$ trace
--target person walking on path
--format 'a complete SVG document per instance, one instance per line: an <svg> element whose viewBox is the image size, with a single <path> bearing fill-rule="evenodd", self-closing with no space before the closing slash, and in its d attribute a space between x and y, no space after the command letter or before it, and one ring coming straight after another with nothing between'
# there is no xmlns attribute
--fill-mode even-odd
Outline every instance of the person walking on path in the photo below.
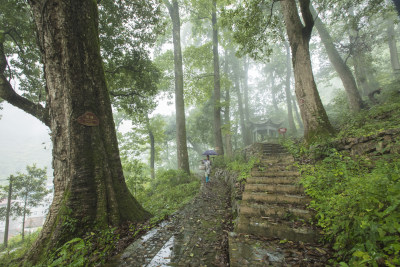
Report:
<svg viewBox="0 0 400 267"><path fill-rule="evenodd" d="M206 184L209 182L209 178L211 170L211 163L209 157L209 155L207 155L207 157L204 161L205 168L205 172Z"/></svg>

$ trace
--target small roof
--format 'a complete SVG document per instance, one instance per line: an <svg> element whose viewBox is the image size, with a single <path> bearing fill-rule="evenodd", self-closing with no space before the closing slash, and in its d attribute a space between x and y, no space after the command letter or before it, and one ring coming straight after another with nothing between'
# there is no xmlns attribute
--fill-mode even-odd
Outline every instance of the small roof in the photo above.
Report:
<svg viewBox="0 0 400 267"><path fill-rule="evenodd" d="M269 118L267 119L262 119L256 122L249 120L250 125L253 127L260 127L271 126L275 128L279 128L283 122L275 123Z"/></svg>

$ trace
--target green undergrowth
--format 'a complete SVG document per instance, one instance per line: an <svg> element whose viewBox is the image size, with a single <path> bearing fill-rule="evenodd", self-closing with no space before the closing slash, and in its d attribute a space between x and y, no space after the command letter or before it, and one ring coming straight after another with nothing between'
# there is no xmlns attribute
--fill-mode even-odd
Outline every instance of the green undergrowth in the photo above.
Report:
<svg viewBox="0 0 400 267"><path fill-rule="evenodd" d="M40 229L36 231L25 235L24 241L22 239L22 235L18 235L9 239L7 248L5 248L3 244L0 247L0 266L18 266L20 262L20 258L24 256L25 254L30 248L33 243L37 238L40 232Z"/></svg>
<svg viewBox="0 0 400 267"><path fill-rule="evenodd" d="M153 220L159 220L173 213L181 208L195 197L199 191L200 186L200 182L199 178L193 175L188 175L181 170L161 170L157 172L156 179L149 182L145 187L146 188L136 195L137 200L143 205L143 207L154 215Z"/></svg>
<svg viewBox="0 0 400 267"><path fill-rule="evenodd" d="M355 159L341 154L332 149L330 155L314 165L301 165L302 181L308 195L312 197L310 207L317 212L316 218L320 227L325 231L325 238L333 244L338 261L343 261L342 265L359 266L377 266L383 264L387 266L398 266L400 262L399 253L400 249L400 158L396 155L373 160L367 157L359 157Z"/></svg>
<svg viewBox="0 0 400 267"><path fill-rule="evenodd" d="M35 266L38 267L42 267L46 266L50 267L63 266L87 266L102 265L112 254L116 246L120 236L116 232L116 228L111 228L96 230L89 232L82 238L74 238L70 240L54 252L47 256L45 261Z"/></svg>
<svg viewBox="0 0 400 267"><path fill-rule="evenodd" d="M244 183L245 183L247 179L251 176L251 170L258 162L259 164L259 158L255 157L251 157L248 159L241 155L237 155L233 157L216 157L216 158L213 163L213 168L223 168L238 173L238 175L237 182Z"/></svg>

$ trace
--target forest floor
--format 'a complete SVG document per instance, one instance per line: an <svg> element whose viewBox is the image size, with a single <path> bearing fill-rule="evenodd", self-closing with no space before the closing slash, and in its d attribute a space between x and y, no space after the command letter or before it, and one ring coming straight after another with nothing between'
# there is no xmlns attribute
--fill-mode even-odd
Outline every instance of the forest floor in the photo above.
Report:
<svg viewBox="0 0 400 267"><path fill-rule="evenodd" d="M257 238L247 235L238 235L232 232L233 228L229 187L223 181L211 179L210 183L202 185L200 192L196 197L181 210L177 212L130 244L122 244L118 255L109 261L105 266L326 266L331 254L330 249L326 246L275 239L267 239Z"/></svg>

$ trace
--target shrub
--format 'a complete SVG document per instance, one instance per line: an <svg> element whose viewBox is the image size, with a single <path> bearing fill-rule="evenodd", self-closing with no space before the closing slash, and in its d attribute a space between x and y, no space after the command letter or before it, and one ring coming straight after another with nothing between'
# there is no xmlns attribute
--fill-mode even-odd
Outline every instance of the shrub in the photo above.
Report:
<svg viewBox="0 0 400 267"><path fill-rule="evenodd" d="M324 229L326 238L334 243L334 248L337 252L338 259L348 262L353 266L368 265L376 266L383 262L388 266L394 266L400 264L400 175L400 159L396 157L388 159L381 159L374 162L365 157L354 159L342 155L333 150L331 155L315 165L307 165L302 167L302 182L307 192L312 198L311 207L317 211L318 225Z"/></svg>

